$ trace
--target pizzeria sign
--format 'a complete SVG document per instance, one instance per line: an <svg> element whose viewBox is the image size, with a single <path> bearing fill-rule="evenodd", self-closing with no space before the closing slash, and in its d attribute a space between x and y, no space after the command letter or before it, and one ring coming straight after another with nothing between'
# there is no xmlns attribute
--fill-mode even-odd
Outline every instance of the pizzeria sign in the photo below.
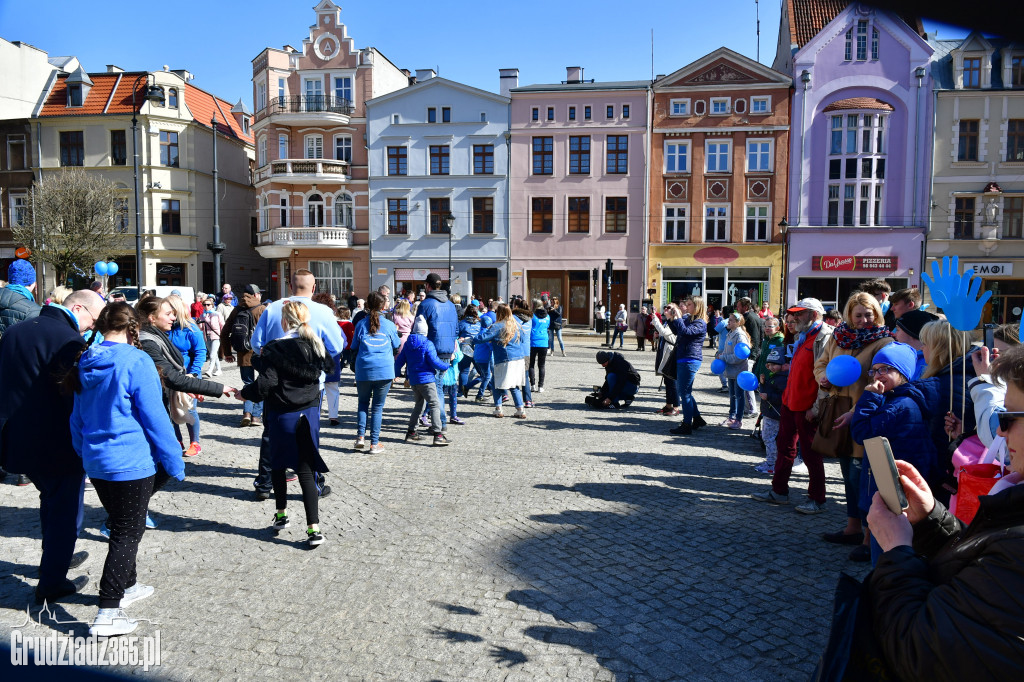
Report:
<svg viewBox="0 0 1024 682"><path fill-rule="evenodd" d="M819 271L895 271L898 267L898 256L853 256L813 256L812 261L812 270Z"/></svg>

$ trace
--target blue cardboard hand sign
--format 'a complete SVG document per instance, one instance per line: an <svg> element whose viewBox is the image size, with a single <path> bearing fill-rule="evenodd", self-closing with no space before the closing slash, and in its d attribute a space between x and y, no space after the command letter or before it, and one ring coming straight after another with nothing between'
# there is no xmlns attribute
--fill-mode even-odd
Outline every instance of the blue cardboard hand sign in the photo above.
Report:
<svg viewBox="0 0 1024 682"><path fill-rule="evenodd" d="M961 275L958 271L959 267L958 257L954 256L951 258L947 256L942 259L941 269L937 260L931 263L932 277L926 272L922 273L922 278L928 286L936 303L943 307L940 302L940 298L948 302L962 291L966 292L966 284L974 274L973 269L968 270Z"/></svg>
<svg viewBox="0 0 1024 682"><path fill-rule="evenodd" d="M965 276L955 294L948 297L933 290L933 296L947 318L952 327L961 331L970 331L976 328L980 321L983 309L988 300L992 295L993 291L987 291L977 297L982 283L981 277L970 279Z"/></svg>

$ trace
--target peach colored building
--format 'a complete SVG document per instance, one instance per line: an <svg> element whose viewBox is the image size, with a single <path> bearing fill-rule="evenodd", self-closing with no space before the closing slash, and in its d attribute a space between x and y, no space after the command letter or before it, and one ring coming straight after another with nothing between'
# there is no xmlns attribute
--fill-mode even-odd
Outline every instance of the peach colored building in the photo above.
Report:
<svg viewBox="0 0 1024 682"><path fill-rule="evenodd" d="M339 295L354 290L365 294L370 284L369 259L368 166L365 138L366 128L365 101L409 85L409 77L374 48L357 49L341 19L341 8L329 0L323 0L314 8L316 21L298 50L288 45L281 49L265 48L253 61L256 155L256 191L259 209L258 251L271 261L277 287L271 294L276 297L287 293L286 283L292 269L309 268L318 277L318 288Z"/></svg>
<svg viewBox="0 0 1024 682"><path fill-rule="evenodd" d="M654 81L650 165L650 216L647 288L657 290L660 302L676 301L686 295L699 294L718 309L748 295L757 304L766 299L777 310L783 281L783 234L778 224L786 217L789 147L789 103L791 78L723 47L667 76L660 76Z"/></svg>

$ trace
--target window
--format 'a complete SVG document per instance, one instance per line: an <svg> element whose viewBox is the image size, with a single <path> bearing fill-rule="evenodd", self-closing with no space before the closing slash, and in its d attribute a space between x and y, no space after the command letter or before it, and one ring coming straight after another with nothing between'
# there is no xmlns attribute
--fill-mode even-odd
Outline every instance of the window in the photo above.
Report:
<svg viewBox="0 0 1024 682"><path fill-rule="evenodd" d="M474 174L494 174L494 149L493 145L473 145Z"/></svg>
<svg viewBox="0 0 1024 682"><path fill-rule="evenodd" d="M249 118L245 116L240 117L243 134L248 135L250 132L250 127Z"/></svg>
<svg viewBox="0 0 1024 682"><path fill-rule="evenodd" d="M609 119L613 119L614 117L614 106L612 105L607 105L606 108L606 118Z"/></svg>
<svg viewBox="0 0 1024 682"><path fill-rule="evenodd" d="M729 162L731 142L715 142L713 143L707 143L707 168L707 172L729 172L730 168Z"/></svg>
<svg viewBox="0 0 1024 682"><path fill-rule="evenodd" d="M627 197L607 197L605 201L605 232L610 233L625 233L627 230Z"/></svg>
<svg viewBox="0 0 1024 682"><path fill-rule="evenodd" d="M844 187L843 210L843 226L854 226L854 201L855 185L851 184L846 184Z"/></svg>
<svg viewBox="0 0 1024 682"><path fill-rule="evenodd" d="M9 194L10 206L10 226L21 226L25 224L28 213L28 193L16 193L12 192Z"/></svg>
<svg viewBox="0 0 1024 682"><path fill-rule="evenodd" d="M588 136L570 136L569 141L569 174L590 174L590 162L591 138Z"/></svg>
<svg viewBox="0 0 1024 682"><path fill-rule="evenodd" d="M402 198L400 199L388 199L388 234L398 234L405 235L408 231L408 226L407 199Z"/></svg>
<svg viewBox="0 0 1024 682"><path fill-rule="evenodd" d="M533 175L549 175L553 174L553 137L532 137L532 144L533 168Z"/></svg>
<svg viewBox="0 0 1024 682"><path fill-rule="evenodd" d="M286 78L278 78L277 87L279 104L283 105L286 94Z"/></svg>
<svg viewBox="0 0 1024 682"><path fill-rule="evenodd" d="M126 131L122 130L111 130L111 165L120 166L125 166L127 157L126 136Z"/></svg>
<svg viewBox="0 0 1024 682"><path fill-rule="evenodd" d="M755 141L747 141L747 170L752 172L759 171L761 172L770 171L772 167L771 159L772 145L772 141Z"/></svg>
<svg viewBox="0 0 1024 682"><path fill-rule="evenodd" d="M25 135L18 135L12 134L7 136L7 166L8 170L19 170L27 168L26 142Z"/></svg>
<svg viewBox="0 0 1024 682"><path fill-rule="evenodd" d="M163 199L161 203L161 230L162 234L181 234L180 200Z"/></svg>
<svg viewBox="0 0 1024 682"><path fill-rule="evenodd" d="M857 25L856 46L856 57L858 61L865 61L867 58L867 35L868 21L860 20Z"/></svg>
<svg viewBox="0 0 1024 682"><path fill-rule="evenodd" d="M769 206L746 206L746 224L745 241L750 242L759 242L768 241L769 237Z"/></svg>
<svg viewBox="0 0 1024 682"><path fill-rule="evenodd" d="M352 159L352 137L345 135L347 136L339 136L335 137L335 159L339 161L343 161L351 163Z"/></svg>
<svg viewBox="0 0 1024 682"><path fill-rule="evenodd" d="M548 121L554 121L555 119L555 112L554 107L547 107L546 117Z"/></svg>
<svg viewBox="0 0 1024 682"><path fill-rule="evenodd" d="M1003 218L1004 224L1002 237L1019 239L1024 237L1024 197L1005 197L1003 203Z"/></svg>
<svg viewBox="0 0 1024 682"><path fill-rule="evenodd" d="M717 98L713 97L710 101L711 107L711 115L725 115L730 113L730 98Z"/></svg>
<svg viewBox="0 0 1024 682"><path fill-rule="evenodd" d="M981 58L977 57L963 59L963 88L980 88L981 62Z"/></svg>
<svg viewBox="0 0 1024 682"><path fill-rule="evenodd" d="M571 105L568 109L568 120L576 120L576 107Z"/></svg>
<svg viewBox="0 0 1024 682"><path fill-rule="evenodd" d="M865 184L860 186L859 220L859 224L863 226L868 225L869 218L870 186Z"/></svg>
<svg viewBox="0 0 1024 682"><path fill-rule="evenodd" d="M400 124L401 120L401 115L396 113L392 115L392 124L396 125Z"/></svg>
<svg viewBox="0 0 1024 682"><path fill-rule="evenodd" d="M307 209L307 220L306 225L310 227L323 227L325 224L325 203L323 198L319 193L314 193L309 196L306 201Z"/></svg>
<svg viewBox="0 0 1024 682"><path fill-rule="evenodd" d="M67 131L59 133L61 162L61 166L80 166L84 165L84 133L81 131Z"/></svg>
<svg viewBox="0 0 1024 682"><path fill-rule="evenodd" d="M81 84L71 84L67 86L67 107L81 107L83 104L83 90Z"/></svg>
<svg viewBox="0 0 1024 682"><path fill-rule="evenodd" d="M832 226L838 226L839 208L839 185L829 185L828 190L828 212L827 225Z"/></svg>
<svg viewBox="0 0 1024 682"><path fill-rule="evenodd" d="M590 105L584 107L584 119L588 121L592 119L592 109Z"/></svg>
<svg viewBox="0 0 1024 682"><path fill-rule="evenodd" d="M1024 87L1024 56L1018 55L1011 56L1011 70L1010 87Z"/></svg>
<svg viewBox="0 0 1024 682"><path fill-rule="evenodd" d="M391 146L387 148L388 168L388 175L392 176L407 175L407 148L404 146Z"/></svg>
<svg viewBox="0 0 1024 682"><path fill-rule="evenodd" d="M450 231L448 227L445 219L450 212L450 199L446 197L444 198L429 198L429 230L431 234L449 234Z"/></svg>
<svg viewBox="0 0 1024 682"><path fill-rule="evenodd" d="M129 224L129 206L127 198L118 198L114 200L114 210L117 221L115 226L115 230L122 233L127 233Z"/></svg>
<svg viewBox="0 0 1024 682"><path fill-rule="evenodd" d="M281 195L279 204L280 208L280 227L286 227L289 225L288 212L288 199L286 195Z"/></svg>
<svg viewBox="0 0 1024 682"><path fill-rule="evenodd" d="M847 31L845 35L844 61L852 61L852 29Z"/></svg>
<svg viewBox="0 0 1024 682"><path fill-rule="evenodd" d="M705 231L704 242L725 241L728 239L728 217L729 207L725 205L719 206L709 206L705 207Z"/></svg>
<svg viewBox="0 0 1024 682"><path fill-rule="evenodd" d="M764 115L770 113L770 97L752 97L751 100L750 110L751 114L760 115Z"/></svg>
<svg viewBox="0 0 1024 682"><path fill-rule="evenodd" d="M846 138L846 148L845 152L848 154L855 154L857 151L857 131L859 116L856 114L851 114L846 116L847 121Z"/></svg>
<svg viewBox="0 0 1024 682"><path fill-rule="evenodd" d="M670 116L686 116L690 114L690 99L674 99L670 101Z"/></svg>
<svg viewBox="0 0 1024 682"><path fill-rule="evenodd" d="M664 242L678 242L687 241L687 231L688 223L687 218L688 208L684 206L679 206L665 205L664 210Z"/></svg>
<svg viewBox="0 0 1024 682"><path fill-rule="evenodd" d="M665 142L665 173L682 173L689 172L688 158L689 142Z"/></svg>
<svg viewBox="0 0 1024 682"><path fill-rule="evenodd" d="M427 123L437 123L437 109L434 107L428 107L427 110Z"/></svg>
<svg viewBox="0 0 1024 682"><path fill-rule="evenodd" d="M353 263L349 261L308 261L309 269L315 277L317 291L330 293L340 300L344 300L344 297L354 290L354 270Z"/></svg>
<svg viewBox="0 0 1024 682"><path fill-rule="evenodd" d="M828 225L878 225L886 163L883 143L887 114L865 113L861 114L837 114L830 117L830 156L840 158L830 158L828 179L846 181L828 186L825 201Z"/></svg>
<svg viewBox="0 0 1024 682"><path fill-rule="evenodd" d="M533 121L539 121L539 110L537 107L533 107L531 111L531 117Z"/></svg>
<svg viewBox="0 0 1024 682"><path fill-rule="evenodd" d="M975 197L961 197L955 199L954 224L954 239L974 239L974 221L975 201Z"/></svg>
<svg viewBox="0 0 1024 682"><path fill-rule="evenodd" d="M533 197L531 203L532 212L531 221L531 233L552 233L553 227L553 199L548 197Z"/></svg>
<svg viewBox="0 0 1024 682"><path fill-rule="evenodd" d="M289 156L289 143L287 135L279 135L278 142L279 142L278 157L280 159L287 159Z"/></svg>
<svg viewBox="0 0 1024 682"><path fill-rule="evenodd" d="M829 162L829 180L842 178L842 159L831 159Z"/></svg>
<svg viewBox="0 0 1024 682"><path fill-rule="evenodd" d="M319 79L311 79L305 81L305 94L306 100L305 111L316 112L324 110L324 94L323 96L324 85L323 81Z"/></svg>
<svg viewBox="0 0 1024 682"><path fill-rule="evenodd" d="M167 101L167 106L173 108L178 108L178 90L175 88L169 88L167 92L168 92Z"/></svg>
<svg viewBox="0 0 1024 682"><path fill-rule="evenodd" d="M622 119L630 119L630 105L626 104L622 104Z"/></svg>
<svg viewBox="0 0 1024 682"><path fill-rule="evenodd" d="M494 199L491 197L474 197L472 202L473 212L473 225L472 229L474 234L491 234L494 230Z"/></svg>
<svg viewBox="0 0 1024 682"><path fill-rule="evenodd" d="M879 33L877 29L873 27L871 33L872 36L871 41L871 59L876 61L879 57Z"/></svg>
<svg viewBox="0 0 1024 682"><path fill-rule="evenodd" d="M449 165L449 145L432 145L429 147L430 165L430 175L448 175L450 170Z"/></svg>
<svg viewBox="0 0 1024 682"><path fill-rule="evenodd" d="M334 205L334 225L337 227L350 228L353 226L354 206L354 200L352 195L346 192L342 192L335 198Z"/></svg>
<svg viewBox="0 0 1024 682"><path fill-rule="evenodd" d="M612 174L624 174L628 172L628 136L609 135L607 138L607 155L606 172Z"/></svg>
<svg viewBox="0 0 1024 682"><path fill-rule="evenodd" d="M1024 119L1012 119L1008 121L1007 144L1007 161L1024 161Z"/></svg>
<svg viewBox="0 0 1024 682"><path fill-rule="evenodd" d="M843 123L843 117L840 115L833 115L831 118L831 135L830 154L842 154Z"/></svg>
<svg viewBox="0 0 1024 682"><path fill-rule="evenodd" d="M845 160L845 172L844 177L847 179L857 179L857 158L849 158Z"/></svg>
<svg viewBox="0 0 1024 682"><path fill-rule="evenodd" d="M352 90L352 81L351 77L334 77L334 95L336 100L335 104L341 106L347 106L353 101Z"/></svg>
<svg viewBox="0 0 1024 682"><path fill-rule="evenodd" d="M323 159L323 139L322 135L307 135L305 138L305 159Z"/></svg>
<svg viewBox="0 0 1024 682"><path fill-rule="evenodd" d="M978 151L979 125L979 120L961 120L959 124L958 157L957 161L979 161Z"/></svg>
<svg viewBox="0 0 1024 682"><path fill-rule="evenodd" d="M258 156L257 165L261 167L267 164L267 143L265 137L260 137L258 144Z"/></svg>
<svg viewBox="0 0 1024 682"><path fill-rule="evenodd" d="M589 197L568 197L568 226L567 228L569 233L585 233L589 232L590 201Z"/></svg>
<svg viewBox="0 0 1024 682"><path fill-rule="evenodd" d="M441 112L442 110L442 122L446 123L450 123L452 120L451 111L451 107L442 107Z"/></svg>

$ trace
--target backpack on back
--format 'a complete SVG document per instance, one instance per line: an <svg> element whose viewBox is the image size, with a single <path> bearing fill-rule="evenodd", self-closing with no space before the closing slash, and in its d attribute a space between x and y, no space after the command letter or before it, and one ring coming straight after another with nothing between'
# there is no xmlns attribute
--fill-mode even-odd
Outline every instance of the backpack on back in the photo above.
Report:
<svg viewBox="0 0 1024 682"><path fill-rule="evenodd" d="M255 327L255 319L251 309L247 308L238 310L234 321L230 331L230 342L233 350L238 353L247 352L252 350L250 339Z"/></svg>

